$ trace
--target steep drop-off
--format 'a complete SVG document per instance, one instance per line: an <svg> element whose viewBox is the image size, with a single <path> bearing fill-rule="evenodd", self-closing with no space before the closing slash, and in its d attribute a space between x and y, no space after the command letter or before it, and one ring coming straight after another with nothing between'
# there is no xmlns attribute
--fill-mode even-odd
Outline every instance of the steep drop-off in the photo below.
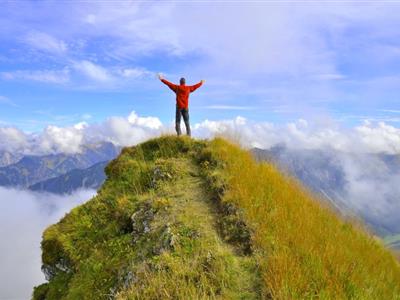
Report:
<svg viewBox="0 0 400 300"><path fill-rule="evenodd" d="M93 199L74 209L58 223L49 227L43 234L42 249L43 270L49 282L35 288L33 298L38 299L309 299L400 299L400 269L398 263L379 241L351 223L341 220L328 208L324 206L294 180L283 175L270 164L255 162L249 153L221 139L216 139L210 142L166 136L123 150L120 156L106 167L107 180Z"/></svg>

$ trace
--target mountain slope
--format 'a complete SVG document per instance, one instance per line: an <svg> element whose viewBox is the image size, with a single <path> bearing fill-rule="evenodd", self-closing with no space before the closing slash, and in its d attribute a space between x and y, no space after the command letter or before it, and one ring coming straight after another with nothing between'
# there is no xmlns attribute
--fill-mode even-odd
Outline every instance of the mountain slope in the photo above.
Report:
<svg viewBox="0 0 400 300"><path fill-rule="evenodd" d="M281 170L297 178L314 192L327 200L344 215L354 215L360 217L377 234L389 241L391 236L400 234L400 220L398 216L400 209L398 198L400 190L397 183L400 178L400 160L398 155L358 153L359 154L341 152L330 149L319 150L303 149L289 149L283 145L279 145L267 150L259 149L251 149L254 156L261 161L266 161L276 164ZM391 247L399 247L398 243L389 243Z"/></svg>
<svg viewBox="0 0 400 300"><path fill-rule="evenodd" d="M75 191L82 188L87 189L98 189L103 183L106 178L104 170L109 161L105 161L96 164L86 169L75 169L57 177L51 178L44 181L39 182L29 187L30 190L44 192L48 192L58 194L70 194Z"/></svg>
<svg viewBox="0 0 400 300"><path fill-rule="evenodd" d="M345 194L344 190L347 184L344 170L342 169L341 164L337 162L337 158L334 153L328 151L301 149L291 150L282 145L278 145L267 150L255 148L252 152L256 158L261 161L267 161L278 165L280 169L296 177L306 186L314 192L326 197L331 203L335 207L340 211L344 213L351 210L344 199Z"/></svg>
<svg viewBox="0 0 400 300"><path fill-rule="evenodd" d="M42 244L43 269L49 282L35 288L34 299L288 299L320 298L327 299L398 299L400 295L400 270L398 262L377 240L347 222L341 221L327 208L321 207L319 202L295 181L284 176L269 164L255 162L249 153L220 139L206 142L174 137L162 137L122 151L121 155L106 167L107 179L95 198L71 211L58 223L49 227L44 233Z"/></svg>

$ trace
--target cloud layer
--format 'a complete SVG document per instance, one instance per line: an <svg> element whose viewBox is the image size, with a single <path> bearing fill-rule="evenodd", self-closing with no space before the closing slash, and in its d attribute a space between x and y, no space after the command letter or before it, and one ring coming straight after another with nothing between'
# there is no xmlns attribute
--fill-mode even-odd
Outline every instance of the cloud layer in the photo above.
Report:
<svg viewBox="0 0 400 300"><path fill-rule="evenodd" d="M107 118L104 122L100 123L89 124L85 122L78 123L72 126L62 127L51 125L46 126L43 131L36 133L27 133L14 127L0 127L0 150L25 154L40 155L58 153L66 153L70 154L80 152L82 145L94 142L108 141L120 146L134 145L151 137L157 136L164 132L170 130L166 125L165 127L157 117L140 117L133 111L126 117L120 117L116 116Z"/></svg>
<svg viewBox="0 0 400 300"><path fill-rule="evenodd" d="M195 125L195 133L200 136L205 137L210 137L217 135L228 136L239 142L246 147L257 147L267 149L277 144L286 144L289 148L298 149L322 149L327 148L345 152L356 153L375 153L400 154L400 129L382 122L376 122L366 121L359 125L352 128L341 128L337 123L331 122L310 123L303 119L282 125L278 125L270 122L256 122L240 117L231 120L213 121L206 120Z"/></svg>
<svg viewBox="0 0 400 300"><path fill-rule="evenodd" d="M338 155L338 163L343 170L346 177L347 183L344 196L350 207L353 208L358 215L363 217L379 228L387 230L392 233L400 233L400 221L398 216L400 215L400 185L399 187L400 177L399 162L392 162L385 156L358 155Z"/></svg>
<svg viewBox="0 0 400 300"><path fill-rule="evenodd" d="M302 119L284 124L276 124L269 122L256 122L239 116L233 119L212 121L206 120L192 125L193 129L193 136L201 138L210 138L217 135L226 136L239 142L247 148L256 147L267 149L277 144L286 144L289 148L300 149L321 149L328 148L340 151L354 153L377 153L400 154L400 129L384 122L376 122L366 121L352 128L343 128L333 121L311 122ZM140 116L134 110L126 117L116 116L110 117L100 123L93 123L81 122L72 126L62 127L51 125L47 126L42 132L34 133L27 133L13 127L0 127L0 150L27 154L72 153L79 152L82 145L93 142L108 141L120 146L126 146L133 145L164 133L175 133L172 124L163 124L157 117L149 116Z"/></svg>
<svg viewBox="0 0 400 300"><path fill-rule="evenodd" d="M68 196L58 196L50 194L43 194L0 187L0 238L1 242L0 251L0 299L9 300L17 300L30 299L33 290L33 286L43 283L45 281L43 273L41 271L41 256L40 243L43 230L48 226L56 222L67 212L75 206L91 198L95 193L95 191L87 190L80 191Z"/></svg>

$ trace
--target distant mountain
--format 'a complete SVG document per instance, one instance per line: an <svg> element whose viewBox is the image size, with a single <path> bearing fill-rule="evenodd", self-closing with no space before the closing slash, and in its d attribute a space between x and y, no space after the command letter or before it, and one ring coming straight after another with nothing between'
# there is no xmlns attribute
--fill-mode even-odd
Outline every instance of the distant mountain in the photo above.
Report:
<svg viewBox="0 0 400 300"><path fill-rule="evenodd" d="M0 151L0 167L2 167L18 162L23 156L22 154L9 152L10 151L6 151L2 150L4 151Z"/></svg>
<svg viewBox="0 0 400 300"><path fill-rule="evenodd" d="M58 194L70 194L76 190L84 188L87 189L98 189L102 185L106 178L104 170L109 161L105 161L96 164L86 169L75 169L57 177L51 178L47 180L39 182L29 187L32 191L48 192Z"/></svg>
<svg viewBox="0 0 400 300"><path fill-rule="evenodd" d="M70 154L54 154L42 156L24 156L16 163L0 168L0 186L9 186L26 188L40 182L65 174L70 171L76 169L86 169L100 162L108 161L116 157L120 150L118 147L111 143L105 142L83 146L82 153Z"/></svg>

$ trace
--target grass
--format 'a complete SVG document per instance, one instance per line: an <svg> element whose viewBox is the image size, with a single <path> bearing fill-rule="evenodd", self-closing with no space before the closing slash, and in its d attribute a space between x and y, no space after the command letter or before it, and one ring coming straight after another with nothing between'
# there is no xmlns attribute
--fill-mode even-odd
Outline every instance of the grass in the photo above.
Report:
<svg viewBox="0 0 400 300"><path fill-rule="evenodd" d="M256 163L249 153L221 139L215 139L208 147L208 161L213 161L215 166L208 173L215 178L226 178L226 191L222 201L231 202L242 209L246 220L253 231L252 239L254 247L261 253L258 257L264 285L274 299L400 299L400 271L398 263L390 252L378 241L360 228L357 228L350 223L339 219L332 211L325 207L296 181L283 175L273 165L266 163Z"/></svg>
<svg viewBox="0 0 400 300"><path fill-rule="evenodd" d="M222 139L207 142L184 138L166 136L129 148L124 148L120 156L106 167L108 178L96 197L71 211L58 223L49 227L43 234L42 248L43 269L49 282L34 288L34 299L255 299L400 299L400 267L392 254L379 242L362 229L338 218L329 208L325 207L296 181L283 175L272 165L265 163L256 163L249 153Z"/></svg>
<svg viewBox="0 0 400 300"><path fill-rule="evenodd" d="M255 260L251 257L236 255L233 247L223 241L218 234L215 227L217 215L212 206L196 167L191 161L186 158L175 161L179 167L180 173L186 173L179 179L167 184L163 184L157 191L158 196L171 198L166 214L160 215L153 220L152 225L155 229L169 224L175 243L170 251L165 251L135 266L136 279L129 288L119 293L117 299L255 299L259 298L255 284L260 281L255 272L256 267Z"/></svg>

